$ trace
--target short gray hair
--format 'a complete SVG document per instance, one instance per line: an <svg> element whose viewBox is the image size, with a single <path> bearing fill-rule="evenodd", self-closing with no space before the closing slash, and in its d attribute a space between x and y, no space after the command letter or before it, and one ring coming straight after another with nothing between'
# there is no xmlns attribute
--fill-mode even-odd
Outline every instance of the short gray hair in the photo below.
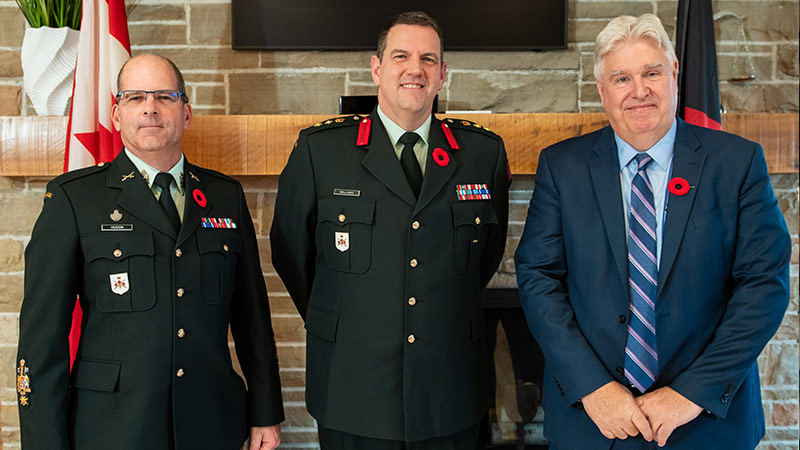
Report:
<svg viewBox="0 0 800 450"><path fill-rule="evenodd" d="M623 42L631 40L646 39L651 39L663 50L671 66L677 61L673 46L667 33L658 17L653 14L648 13L637 17L624 15L612 19L609 23L598 35L595 42L594 63L594 76L596 80L600 80L604 69L603 64L605 56Z"/></svg>

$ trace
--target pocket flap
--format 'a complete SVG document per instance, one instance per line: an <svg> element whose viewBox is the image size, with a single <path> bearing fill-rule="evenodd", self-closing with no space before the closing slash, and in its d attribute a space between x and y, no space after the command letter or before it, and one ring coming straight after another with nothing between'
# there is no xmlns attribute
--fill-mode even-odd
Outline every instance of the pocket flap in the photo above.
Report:
<svg viewBox="0 0 800 450"><path fill-rule="evenodd" d="M150 256L154 255L154 247L152 233L148 232L137 233L131 232L117 232L113 233L95 233L82 236L82 246L87 261L91 262L98 259L107 259L120 261L132 256L140 256L145 255Z"/></svg>
<svg viewBox="0 0 800 450"><path fill-rule="evenodd" d="M224 254L228 254L232 253L241 254L241 238L238 232L210 229L208 230L202 230L197 233L198 248L201 254L212 253L214 252Z"/></svg>
<svg viewBox="0 0 800 450"><path fill-rule="evenodd" d="M74 364L74 379L73 384L76 388L107 392L113 392L117 386L121 365L119 361L112 361L80 359Z"/></svg>
<svg viewBox="0 0 800 450"><path fill-rule="evenodd" d="M339 317L333 313L317 309L309 306L305 326L308 333L331 342L335 342Z"/></svg>
<svg viewBox="0 0 800 450"><path fill-rule="evenodd" d="M492 224L497 224L498 222L496 215L491 203L487 201L460 201L462 202L451 203L454 226L471 225L477 227Z"/></svg>
<svg viewBox="0 0 800 450"><path fill-rule="evenodd" d="M373 224L375 201L376 200L352 197L338 197L336 198L321 198L318 202L318 218L320 222L332 222L341 226L353 223Z"/></svg>

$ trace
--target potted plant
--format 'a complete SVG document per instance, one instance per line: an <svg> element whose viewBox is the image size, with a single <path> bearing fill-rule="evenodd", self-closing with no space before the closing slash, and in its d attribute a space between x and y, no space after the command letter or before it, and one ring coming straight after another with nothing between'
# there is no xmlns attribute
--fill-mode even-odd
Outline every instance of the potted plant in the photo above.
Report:
<svg viewBox="0 0 800 450"><path fill-rule="evenodd" d="M21 61L24 74L23 78L25 90L38 115L62 115L66 113L70 97L77 53L79 31L82 13L82 0L15 0L27 22L21 52Z"/></svg>

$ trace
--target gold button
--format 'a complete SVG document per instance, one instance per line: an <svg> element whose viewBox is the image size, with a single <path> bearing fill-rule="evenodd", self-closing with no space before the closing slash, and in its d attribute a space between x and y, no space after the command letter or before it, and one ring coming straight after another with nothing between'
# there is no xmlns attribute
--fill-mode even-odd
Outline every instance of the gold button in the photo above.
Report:
<svg viewBox="0 0 800 450"><path fill-rule="evenodd" d="M479 225L481 224L481 220L480 217L476 217L475 220L475 224Z"/></svg>
<svg viewBox="0 0 800 450"><path fill-rule="evenodd" d="M114 250L113 255L118 258L122 256L123 252L119 249L115 249L117 250Z"/></svg>
<svg viewBox="0 0 800 450"><path fill-rule="evenodd" d="M178 339L179 338L183 338L185 335L186 334L184 329L182 328L180 328L177 332Z"/></svg>
<svg viewBox="0 0 800 450"><path fill-rule="evenodd" d="M414 306L416 303L417 302L415 297L411 297L408 299L408 303L410 306Z"/></svg>
<svg viewBox="0 0 800 450"><path fill-rule="evenodd" d="M344 222L346 220L346 216L343 214L339 214L338 217L339 222Z"/></svg>
<svg viewBox="0 0 800 450"><path fill-rule="evenodd" d="M417 259L411 259L410 261L410 265L413 269L414 268L418 266L418 262Z"/></svg>
<svg viewBox="0 0 800 450"><path fill-rule="evenodd" d="M412 227L414 230L418 230L420 228L420 224L419 221L415 221L412 223Z"/></svg>
<svg viewBox="0 0 800 450"><path fill-rule="evenodd" d="M229 250L229 246L227 244L223 244L223 247L224 251L228 252Z"/></svg>
<svg viewBox="0 0 800 450"><path fill-rule="evenodd" d="M413 344L414 343L416 339L414 335L415 334L410 334L407 339L409 343Z"/></svg>
<svg viewBox="0 0 800 450"><path fill-rule="evenodd" d="M180 249L176 249L175 253L176 257L180 258L182 255L182 250Z"/></svg>
<svg viewBox="0 0 800 450"><path fill-rule="evenodd" d="M185 290L182 288L179 288L176 293L179 298L184 296Z"/></svg>
<svg viewBox="0 0 800 450"><path fill-rule="evenodd" d="M177 370L176 374L179 378L184 376L184 370L181 368Z"/></svg>

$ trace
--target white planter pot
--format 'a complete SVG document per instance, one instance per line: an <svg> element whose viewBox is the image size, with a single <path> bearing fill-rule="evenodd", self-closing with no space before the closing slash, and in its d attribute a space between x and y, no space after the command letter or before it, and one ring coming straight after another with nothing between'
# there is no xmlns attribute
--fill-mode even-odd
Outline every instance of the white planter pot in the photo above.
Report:
<svg viewBox="0 0 800 450"><path fill-rule="evenodd" d="M21 62L24 75L24 88L38 115L66 115L70 97L72 93L73 77L79 42L79 32L70 28L50 28L46 27L36 28L27 25L21 51Z"/></svg>

